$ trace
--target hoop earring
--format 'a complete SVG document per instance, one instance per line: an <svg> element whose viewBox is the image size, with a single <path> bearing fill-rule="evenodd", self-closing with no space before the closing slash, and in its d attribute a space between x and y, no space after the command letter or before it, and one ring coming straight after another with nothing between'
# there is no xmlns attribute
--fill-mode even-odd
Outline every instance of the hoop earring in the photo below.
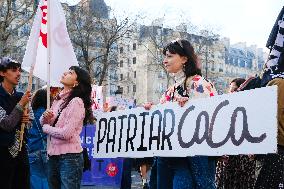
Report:
<svg viewBox="0 0 284 189"><path fill-rule="evenodd" d="M79 85L74 83L73 88L78 86Z"/></svg>
<svg viewBox="0 0 284 189"><path fill-rule="evenodd" d="M185 67L185 63L184 62L182 70L185 72L186 71Z"/></svg>

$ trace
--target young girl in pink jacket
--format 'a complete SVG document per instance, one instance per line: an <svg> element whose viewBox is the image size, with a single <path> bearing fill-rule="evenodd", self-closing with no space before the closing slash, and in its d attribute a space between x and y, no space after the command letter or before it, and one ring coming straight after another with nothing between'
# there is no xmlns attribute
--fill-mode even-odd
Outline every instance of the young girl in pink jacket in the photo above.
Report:
<svg viewBox="0 0 284 189"><path fill-rule="evenodd" d="M47 149L48 157L49 155L48 166L48 177L49 187L52 189L79 189L83 170L83 157L82 152L83 150L81 146L80 135L83 125L91 121L92 114L91 111L91 79L89 74L84 70L76 66L72 66L68 71L64 73L60 81L64 87L61 93L57 96L49 110L45 111L41 119L41 124L43 127L43 132L47 133L49 142Z"/></svg>

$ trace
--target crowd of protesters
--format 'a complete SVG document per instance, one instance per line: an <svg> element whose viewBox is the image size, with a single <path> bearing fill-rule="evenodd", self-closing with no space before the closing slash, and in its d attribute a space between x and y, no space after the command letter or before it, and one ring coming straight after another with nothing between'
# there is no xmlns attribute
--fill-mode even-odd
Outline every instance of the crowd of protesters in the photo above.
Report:
<svg viewBox="0 0 284 189"><path fill-rule="evenodd" d="M15 89L20 79L21 73L21 64L11 58L1 57L0 62L0 177L1 188L10 189L18 188L27 189L31 188L40 189L79 189L81 181L84 165L83 149L81 145L80 134L84 125L94 122L91 109L91 78L87 71L77 66L73 66L65 72L60 80L63 88L59 94L53 99L51 108L46 107L47 101L47 91L43 89L37 90L33 96L29 90L24 93L19 92ZM228 89L228 93L232 93L261 87L278 85L278 106L277 110L278 130L278 150L276 154L256 155L225 155L218 157L199 156L187 157L159 157L135 159L125 158L121 183L121 189L130 189L132 165L135 161L141 175L142 188L161 189L245 189L249 188L264 189L284 188L284 55L283 51L284 33L284 23L283 19L284 11L282 10L272 31L267 44L271 51L262 76L252 77L248 79L238 78L232 80ZM200 62L191 43L184 39L177 39L167 44L163 49L164 59L163 63L167 72L173 76L175 83L165 91L160 100L160 104L176 102L182 107L189 101L193 99L209 97L217 95L214 85L208 80L202 76ZM149 102L144 104L144 108L149 111L154 104ZM21 139L23 123L25 127L23 144ZM111 107L108 111L116 111L116 107ZM151 169L150 179L146 172Z"/></svg>

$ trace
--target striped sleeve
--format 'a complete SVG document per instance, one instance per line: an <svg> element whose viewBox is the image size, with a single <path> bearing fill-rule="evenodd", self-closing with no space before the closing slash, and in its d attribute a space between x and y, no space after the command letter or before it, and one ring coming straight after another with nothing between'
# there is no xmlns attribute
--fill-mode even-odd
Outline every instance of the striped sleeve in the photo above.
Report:
<svg viewBox="0 0 284 189"><path fill-rule="evenodd" d="M18 105L16 105L16 106L8 116L6 112L0 105L0 128L8 132L9 132L13 131L21 119L23 113L22 108Z"/></svg>

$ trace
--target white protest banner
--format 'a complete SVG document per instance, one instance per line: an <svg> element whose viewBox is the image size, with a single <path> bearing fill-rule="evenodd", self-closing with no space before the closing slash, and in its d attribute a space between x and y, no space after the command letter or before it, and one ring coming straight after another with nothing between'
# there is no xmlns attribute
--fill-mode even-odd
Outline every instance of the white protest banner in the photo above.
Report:
<svg viewBox="0 0 284 189"><path fill-rule="evenodd" d="M182 108L176 103L169 103L162 105L155 106L149 111L142 108L107 113L103 113L96 123L95 148L96 157L104 158L117 157L149 157L154 156L181 157L198 155L219 156L225 154L229 155L242 154L258 154L275 153L277 148L277 87L273 86L247 91L201 99L191 100Z"/></svg>

